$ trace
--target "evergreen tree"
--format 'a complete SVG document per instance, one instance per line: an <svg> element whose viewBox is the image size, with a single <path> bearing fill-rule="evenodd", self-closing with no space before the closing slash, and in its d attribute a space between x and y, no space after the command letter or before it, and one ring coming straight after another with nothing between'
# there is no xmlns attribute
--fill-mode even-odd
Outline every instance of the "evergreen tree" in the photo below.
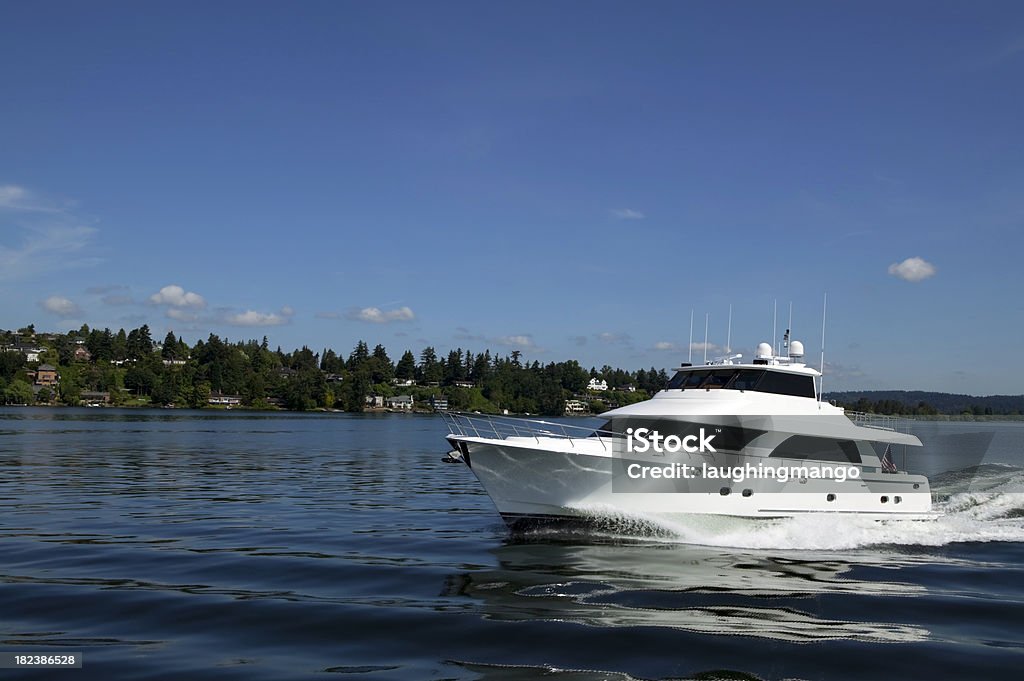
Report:
<svg viewBox="0 0 1024 681"><path fill-rule="evenodd" d="M427 346L421 353L419 370L420 374L420 381L428 383L439 383L443 378L443 369L437 358L436 352L432 346Z"/></svg>
<svg viewBox="0 0 1024 681"><path fill-rule="evenodd" d="M113 360L124 360L127 356L127 336L125 331L122 327L114 337L112 344L111 356Z"/></svg>
<svg viewBox="0 0 1024 681"><path fill-rule="evenodd" d="M395 368L385 349L382 345L378 344L374 348L370 363L371 380L374 384L389 383L394 376Z"/></svg>
<svg viewBox="0 0 1024 681"><path fill-rule="evenodd" d="M176 359L179 350L178 345L178 341L173 332L169 331L165 337L161 351L161 355L164 360L172 360Z"/></svg>
<svg viewBox="0 0 1024 681"><path fill-rule="evenodd" d="M415 357L410 350L406 350L403 354L395 370L395 377L401 379L406 380L415 378L416 368Z"/></svg>
<svg viewBox="0 0 1024 681"><path fill-rule="evenodd" d="M350 372L356 372L363 368L369 357L369 350L367 345L364 341L360 340L349 357L347 367Z"/></svg>
<svg viewBox="0 0 1024 681"><path fill-rule="evenodd" d="M127 352L128 358L137 360L149 357L152 354L153 346L148 325L143 326L133 330L128 334L127 341Z"/></svg>

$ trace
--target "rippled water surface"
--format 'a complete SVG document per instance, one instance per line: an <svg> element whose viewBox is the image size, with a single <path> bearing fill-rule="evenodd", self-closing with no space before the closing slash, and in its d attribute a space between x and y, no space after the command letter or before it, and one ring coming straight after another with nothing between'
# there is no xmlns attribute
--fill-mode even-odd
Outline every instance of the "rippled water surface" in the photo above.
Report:
<svg viewBox="0 0 1024 681"><path fill-rule="evenodd" d="M941 517L934 522L884 524L842 517L785 521L610 519L601 532L542 532L511 538L468 468L442 463L445 429L434 417L0 408L0 651L83 651L83 670L35 671L24 678L133 679L519 679L707 679L1017 678L1024 662L1024 424L923 424L921 438L938 443L917 464L932 475Z"/></svg>

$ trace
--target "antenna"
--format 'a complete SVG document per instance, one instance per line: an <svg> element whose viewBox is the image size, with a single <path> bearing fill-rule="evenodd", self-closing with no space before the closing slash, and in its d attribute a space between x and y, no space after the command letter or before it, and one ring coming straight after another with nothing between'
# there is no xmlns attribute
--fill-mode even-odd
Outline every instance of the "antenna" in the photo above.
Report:
<svg viewBox="0 0 1024 681"><path fill-rule="evenodd" d="M773 337L772 348L773 352L776 356L778 355L777 340L777 298L774 302L773 313Z"/></svg>
<svg viewBox="0 0 1024 681"><path fill-rule="evenodd" d="M823 300L822 333L821 350L821 361L819 383L819 409L821 408L821 404L823 397L824 358L825 354L825 327L827 307L827 292L825 292Z"/></svg>
<svg viewBox="0 0 1024 681"><path fill-rule="evenodd" d="M790 300L789 307L789 321L787 331L790 335L790 339L793 337L792 330L793 330L792 319L793 304Z"/></svg>
<svg viewBox="0 0 1024 681"><path fill-rule="evenodd" d="M704 354L704 363L706 366L707 362L708 336L708 329L709 313L706 313L705 326Z"/></svg>
<svg viewBox="0 0 1024 681"><path fill-rule="evenodd" d="M688 363L692 365L692 343L693 331L694 311L691 307L690 322L690 329L688 351Z"/></svg>
<svg viewBox="0 0 1024 681"><path fill-rule="evenodd" d="M727 340L725 351L727 355L731 353L731 330L732 308L732 304L730 304L729 309Z"/></svg>

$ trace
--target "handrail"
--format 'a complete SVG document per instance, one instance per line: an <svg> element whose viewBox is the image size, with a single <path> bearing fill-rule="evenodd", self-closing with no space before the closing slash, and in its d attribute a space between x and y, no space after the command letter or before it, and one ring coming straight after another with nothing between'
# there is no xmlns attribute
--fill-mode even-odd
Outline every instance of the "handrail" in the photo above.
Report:
<svg viewBox="0 0 1024 681"><path fill-rule="evenodd" d="M845 410L845 414L855 425L872 428L897 432L909 432L909 425L905 423L906 420L898 416L878 414L857 411Z"/></svg>
<svg viewBox="0 0 1024 681"><path fill-rule="evenodd" d="M574 439L597 439L606 450L613 439L625 437L623 434L595 428L541 420L456 412L442 412L442 417L451 434L466 437L505 439L512 437L533 437L539 445L541 437L563 439L575 448Z"/></svg>

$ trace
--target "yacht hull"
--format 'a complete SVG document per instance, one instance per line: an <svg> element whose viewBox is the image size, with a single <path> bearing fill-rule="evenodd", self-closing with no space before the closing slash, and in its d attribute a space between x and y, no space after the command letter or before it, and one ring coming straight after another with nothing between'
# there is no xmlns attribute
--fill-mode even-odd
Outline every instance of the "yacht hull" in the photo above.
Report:
<svg viewBox="0 0 1024 681"><path fill-rule="evenodd" d="M817 514L848 514L879 519L930 519L931 497L927 479L922 476L865 471L841 481L834 478L801 477L782 480L772 477L749 477L741 481L717 475L721 471L781 465L764 457L732 453L719 453L692 458L692 477L674 479L667 485L665 479L624 482L623 472L630 462L608 452L599 442L578 439L566 446L564 441L546 441L542 438L514 438L500 439L453 436L448 438L486 490L504 520L513 527L569 520L590 521L617 517L669 517L679 515L717 515L753 518L775 518ZM800 463L812 470L835 464L807 461Z"/></svg>

